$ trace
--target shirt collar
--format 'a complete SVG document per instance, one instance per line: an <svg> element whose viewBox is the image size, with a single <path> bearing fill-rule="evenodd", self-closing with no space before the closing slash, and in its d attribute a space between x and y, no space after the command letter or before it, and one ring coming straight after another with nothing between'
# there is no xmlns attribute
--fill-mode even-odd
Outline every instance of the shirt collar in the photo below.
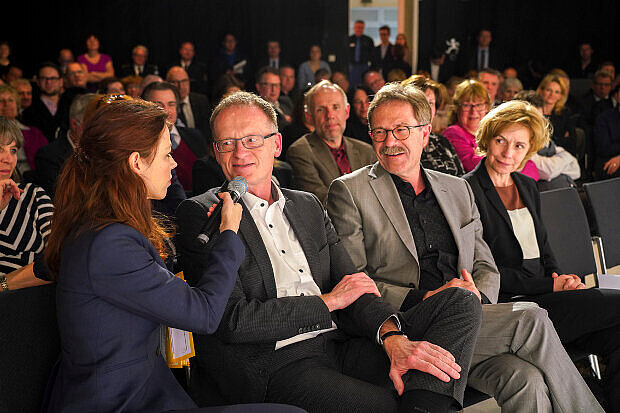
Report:
<svg viewBox="0 0 620 413"><path fill-rule="evenodd" d="M268 204L268 201L254 195L247 191L242 198L246 206L250 212L256 209L260 209ZM277 205L275 206L283 212L286 200L283 194L278 186L271 180L271 193L272 197L275 201L273 205Z"/></svg>

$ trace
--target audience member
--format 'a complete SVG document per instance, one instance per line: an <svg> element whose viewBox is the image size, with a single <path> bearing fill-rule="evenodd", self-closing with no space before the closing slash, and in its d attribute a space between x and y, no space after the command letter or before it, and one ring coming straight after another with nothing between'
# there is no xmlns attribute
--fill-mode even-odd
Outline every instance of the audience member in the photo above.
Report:
<svg viewBox="0 0 620 413"><path fill-rule="evenodd" d="M344 135L351 137L370 144L372 143L369 134L367 114L370 101L372 100L370 96L374 95L370 89L363 85L358 85L353 91L351 98L352 109L346 123L346 128L344 132Z"/></svg>
<svg viewBox="0 0 620 413"><path fill-rule="evenodd" d="M0 115L0 184L2 188L2 194L0 202L0 222L6 223L5 228L0 233L0 292L38 285L47 283L35 278L33 271L33 264L35 257L43 252L48 237L50 233L50 222L53 211L53 206L50 199L41 188L31 183L20 183L16 169L19 155L22 151L23 139L22 133L17 123Z"/></svg>
<svg viewBox="0 0 620 413"><path fill-rule="evenodd" d="M48 141L40 130L35 127L31 127L24 125L17 120L20 102L19 95L16 89L9 85L0 85L0 116L3 116L12 121L14 121L21 131L19 150L17 154L17 165L15 169L20 181L32 182L33 178L31 171L35 170L35 161L34 163L35 154L39 148L48 144Z"/></svg>
<svg viewBox="0 0 620 413"><path fill-rule="evenodd" d="M139 76L135 76L127 76L121 79L121 81L125 90L126 94L134 98L139 97L140 93L140 85L144 79Z"/></svg>
<svg viewBox="0 0 620 413"><path fill-rule="evenodd" d="M562 147L557 145L550 139L547 145L531 155L531 159L535 164L538 169L540 178L537 182L539 191L543 191L560 188L575 186L574 180L579 179L581 175L581 171L577 159ZM544 99L533 90L519 92L514 99L527 102L534 106L543 115Z"/></svg>
<svg viewBox="0 0 620 413"><path fill-rule="evenodd" d="M518 78L506 78L502 84L501 91L501 98L502 102L506 102L514 99L517 94L523 90L523 86L521 82Z"/></svg>
<svg viewBox="0 0 620 413"><path fill-rule="evenodd" d="M393 46L390 42L390 27L387 25L382 25L379 29L380 44L374 48L372 60L372 64L375 69L381 70L381 73L386 77L392 67L391 62L393 58L392 50Z"/></svg>
<svg viewBox="0 0 620 413"><path fill-rule="evenodd" d="M420 159L421 165L425 168L436 171L455 176L462 176L465 171L457 153L448 139L442 135L431 131L428 137L428 142L423 148ZM431 108L431 125L436 113L437 109L442 106L442 95L440 91L440 84L432 80L420 75L415 75L400 84L404 86L417 87L423 92Z"/></svg>
<svg viewBox="0 0 620 413"><path fill-rule="evenodd" d="M315 128L314 132L305 135L293 143L287 151L287 159L293 168L295 181L299 188L312 193L323 203L325 202L329 185L336 177L349 173L361 167L375 162L376 158L369 144L343 136L350 109L346 96L340 87L328 81L322 81L311 88L305 95L306 115Z"/></svg>
<svg viewBox="0 0 620 413"><path fill-rule="evenodd" d="M99 84L99 88L98 93L103 94L125 94L124 86L120 79L113 77L108 78L103 78Z"/></svg>
<svg viewBox="0 0 620 413"><path fill-rule="evenodd" d="M67 64L64 74L63 81L63 87L64 91L60 96L58 103L58 107L56 115L60 127L66 130L69 128L69 117L70 107L75 97L82 94L87 93L87 89L86 70L83 64L76 62L71 62Z"/></svg>
<svg viewBox="0 0 620 413"><path fill-rule="evenodd" d="M211 64L211 79L217 79L224 74L234 74L242 80L246 82L249 68L245 55L239 50L236 37L231 32L224 35L221 46L213 58Z"/></svg>
<svg viewBox="0 0 620 413"><path fill-rule="evenodd" d="M353 35L349 36L348 43L349 78L350 82L355 85L361 83L363 74L368 70L373 58L374 42L370 37L364 34L365 22L361 20L354 21L353 30Z"/></svg>
<svg viewBox="0 0 620 413"><path fill-rule="evenodd" d="M212 104L216 106L223 98L235 92L243 90L243 84L233 75L223 75L218 79L213 88L213 92Z"/></svg>
<svg viewBox="0 0 620 413"><path fill-rule="evenodd" d="M32 104L32 86L30 82L26 79L23 78L14 80L11 84L18 92L20 100L19 107L19 113L18 118L22 118L21 117L22 112Z"/></svg>
<svg viewBox="0 0 620 413"><path fill-rule="evenodd" d="M561 274L549 244L540 211L540 196L536 185L532 180L516 172L530 156L545 146L549 139L548 123L532 105L518 101L510 101L491 111L482 121L476 135L478 146L486 156L476 169L465 176L473 191L484 230L482 234L492 253L501 275L499 301L533 301L547 311L563 344L575 347L587 353L599 354L607 360L603 381L610 411L617 412L620 408L620 291L594 288L588 290L576 274ZM565 360L563 367L567 369L569 362ZM592 408L599 409L595 403ZM576 388L571 386L571 392Z"/></svg>
<svg viewBox="0 0 620 413"><path fill-rule="evenodd" d="M306 116L305 107L305 96L301 92L294 103L291 123L284 128L282 132L282 152L279 159L286 159L286 154L290 145L304 135L314 131L314 126L311 120ZM304 90L307 92L311 87L308 87Z"/></svg>
<svg viewBox="0 0 620 413"><path fill-rule="evenodd" d="M163 82L163 80L160 76L156 75L148 75L143 78L143 79L140 85L139 91L141 96L146 87L152 83L161 82Z"/></svg>
<svg viewBox="0 0 620 413"><path fill-rule="evenodd" d="M491 105L492 108L501 102L501 98L498 94L498 92L501 80L501 73L494 69L488 68L480 70L478 75L478 79L483 85L489 94Z"/></svg>
<svg viewBox="0 0 620 413"><path fill-rule="evenodd" d="M207 86L207 74L208 70L207 65L195 59L195 48L193 42L186 41L181 43L178 51L179 55L179 59L171 64L170 67L179 66L185 70L190 80L192 89L206 95L208 93ZM218 76L213 76L213 80L219 78L219 74ZM146 78L148 75L142 77Z"/></svg>
<svg viewBox="0 0 620 413"><path fill-rule="evenodd" d="M324 68L319 68L315 73L314 84L318 83L324 80L330 80L331 75L330 71Z"/></svg>
<svg viewBox="0 0 620 413"><path fill-rule="evenodd" d="M86 70L86 77L88 84L88 88L91 92L96 90L100 81L105 78L114 76L115 74L112 60L110 56L99 52L100 44L99 39L92 33L86 40L87 53L78 56L77 61L82 64L83 64Z"/></svg>
<svg viewBox="0 0 620 413"><path fill-rule="evenodd" d="M212 335L196 336L197 362L193 369L192 391L199 397L204 394L204 386L214 381L229 402L257 400L293 404L313 412L324 411L396 412L399 405L404 411L448 409L461 404L466 381L456 371L466 371L480 320L480 304L475 296L457 288L444 292L407 313L399 313L377 297L378 291L372 280L362 273L352 274L350 261L321 205L312 194L278 188L272 181L272 162L282 149L273 107L252 94L239 92L223 100L214 111L211 120L218 160L228 180L241 175L248 180L248 193L240 200L245 206L239 231L248 251L218 331ZM217 198L213 190L182 203L178 210L180 246L186 278L193 283L209 256L195 240L206 220L206 211ZM251 162L252 167L240 166L240 162Z"/></svg>
<svg viewBox="0 0 620 413"><path fill-rule="evenodd" d="M398 44L402 46L404 51L404 60L409 64L411 64L411 54L408 46L407 39L406 35L403 33L398 33L396 37L395 44Z"/></svg>
<svg viewBox="0 0 620 413"><path fill-rule="evenodd" d="M349 93L350 83L347 75L344 71L337 70L332 73L331 81L336 84L347 94Z"/></svg>
<svg viewBox="0 0 620 413"><path fill-rule="evenodd" d="M513 67L506 67L503 71L502 73L504 78L507 79L512 78L516 79L518 77L518 73L516 69Z"/></svg>
<svg viewBox="0 0 620 413"><path fill-rule="evenodd" d="M375 93L385 85L385 81L383 77L380 73L375 70L371 70L366 71L363 75L363 84Z"/></svg>
<svg viewBox="0 0 620 413"><path fill-rule="evenodd" d="M73 53L71 49L65 48L63 48L59 50L59 54L57 60L61 74L64 75L66 71L67 67L68 64L75 61Z"/></svg>
<svg viewBox="0 0 620 413"><path fill-rule="evenodd" d="M62 84L59 71L56 65L50 62L45 62L39 68L36 78L36 82L40 90L40 97L33 100L31 106L25 110L22 114L23 123L29 126L33 126L41 130L50 142L55 138L55 133L57 128L61 122L57 112Z"/></svg>
<svg viewBox="0 0 620 413"><path fill-rule="evenodd" d="M53 142L46 146L41 147L36 153L34 159L37 172L37 182L53 199L56 189L56 182L63 166L65 162L74 152L75 147L79 144L79 137L82 131L84 113L91 100L98 95L92 94L83 94L75 97L70 107L69 118L69 129L65 128L61 129L57 137Z"/></svg>
<svg viewBox="0 0 620 413"><path fill-rule="evenodd" d="M288 96L291 100L295 100L297 94L295 73L295 69L290 65L286 64L281 66L279 70L279 74L281 83L281 91L280 89L281 96Z"/></svg>
<svg viewBox="0 0 620 413"><path fill-rule="evenodd" d="M9 45L8 41L0 41L0 78L3 78L6 73L13 63L10 57L11 53L10 45Z"/></svg>
<svg viewBox="0 0 620 413"><path fill-rule="evenodd" d="M432 51L429 59L424 60L420 62L419 69L429 73L430 78L436 82L443 83L447 82L450 77L454 75L454 62L447 58L444 49L439 46L435 46Z"/></svg>
<svg viewBox="0 0 620 413"><path fill-rule="evenodd" d="M315 84L315 73L320 69L327 69L330 74L331 70L328 63L322 60L321 59L321 50L320 46L315 44L310 47L309 56L310 59L304 62L299 66L297 74L297 83L298 89L302 90L308 86L311 86Z"/></svg>
<svg viewBox="0 0 620 413"><path fill-rule="evenodd" d="M142 93L142 98L157 104L167 112L170 131L170 137L172 144L172 156L177 161L177 166L175 170L179 180L186 192L192 191L192 168L195 160L206 155L208 151L208 144L206 139L198 129L179 126L177 124L177 109L180 99L179 90L176 85L168 82L154 82L147 86Z"/></svg>
<svg viewBox="0 0 620 413"><path fill-rule="evenodd" d="M487 28L483 28L478 32L476 46L468 52L467 51L462 54L461 63L461 73L466 74L469 70L474 70L478 72L488 68L496 68L501 69L503 66L503 61L501 56L497 49L491 46L492 38L491 30Z"/></svg>
<svg viewBox="0 0 620 413"><path fill-rule="evenodd" d="M280 94L280 79L278 70L269 66L265 66L259 70L256 76L257 83L255 85L259 95L272 105L277 114L278 130L281 131L290 123L291 119L292 107L289 106L290 110L288 114L280 104L279 100Z"/></svg>
<svg viewBox="0 0 620 413"><path fill-rule="evenodd" d="M387 78L389 82L393 81L397 78L403 80L412 75L411 65L404 61L404 50L402 46L397 44L392 47L391 51L392 55L392 59L385 63L383 73ZM395 76L394 72L402 72L402 75L396 74Z"/></svg>
<svg viewBox="0 0 620 413"><path fill-rule="evenodd" d="M458 290L487 305L482 306L483 320L475 345L471 368L460 372L467 377L467 384L494 397L504 412L578 411L589 410L602 411L562 347L546 313L535 305L519 304L496 304L500 282L500 276L488 247L482 239L483 230L471 189L462 179L424 169L420 165L420 155L430 133L431 110L425 96L415 87L390 84L381 89L371 103L369 114L374 148L379 162L337 179L331 185L327 203L328 211L343 245L350 255L356 271L362 271L374 279L383 299L399 311L408 311L434 302L438 294Z"/></svg>
<svg viewBox="0 0 620 413"><path fill-rule="evenodd" d="M616 107L608 109L600 114L596 121L594 131L594 140L596 157L594 161L594 176L598 179L605 179L620 176L620 104L616 104ZM612 95L616 102L620 102L620 83L613 90Z"/></svg>
<svg viewBox="0 0 620 413"><path fill-rule="evenodd" d="M610 99L610 94L612 87L613 77L609 72L603 71L597 71L592 78L591 88L577 103L577 111L581 114L580 125L585 129L588 136L592 136L592 131L598 115L604 111L613 107L615 102Z"/></svg>
<svg viewBox="0 0 620 413"><path fill-rule="evenodd" d="M288 63L280 57L281 49L279 41L275 40L268 40L266 46L266 55L259 59L258 64L256 67L260 68L265 66L269 66L278 69L280 69Z"/></svg>
<svg viewBox="0 0 620 413"><path fill-rule="evenodd" d="M208 123L208 119L210 111L210 106L208 98L205 95L191 91L191 82L188 74L181 66L172 66L169 70L166 76L167 81L177 86L180 98L179 102L178 113L179 126L184 126L190 128L198 129L205 138L210 139L210 133Z"/></svg>
<svg viewBox="0 0 620 413"><path fill-rule="evenodd" d="M6 73L3 77L3 79L6 84L10 84L11 82L15 80L23 77L23 72L21 68L11 65L8 69Z"/></svg>
<svg viewBox="0 0 620 413"><path fill-rule="evenodd" d="M569 64L569 73L572 78L592 78L596 70L596 66L592 58L594 50L590 41L582 41L578 46L579 57Z"/></svg>
<svg viewBox="0 0 620 413"><path fill-rule="evenodd" d="M143 45L136 45L132 50L132 63L122 64L119 75L120 77L135 76L143 77L150 74L159 75L159 71L157 65L149 63L147 63L148 53L148 48Z"/></svg>
<svg viewBox="0 0 620 413"><path fill-rule="evenodd" d="M456 111L453 115L453 122L457 122L444 130L444 136L450 141L457 153L461 161L466 172L473 170L477 164L481 161L482 157L476 154L477 145L475 139L475 134L481 120L488 111L491 105L490 95L485 88L480 82L473 80L465 80L457 86L454 96L454 103L456 106ZM521 172L537 180L539 179L538 170L532 161L528 161Z"/></svg>
<svg viewBox="0 0 620 413"><path fill-rule="evenodd" d="M575 129L575 122L571 116L571 110L565 106L565 104L569 94L563 79L559 76L550 74L545 76L538 87L536 92L543 97L543 115L548 118L553 128L552 140L558 145L564 148L576 156L579 156L576 140Z"/></svg>

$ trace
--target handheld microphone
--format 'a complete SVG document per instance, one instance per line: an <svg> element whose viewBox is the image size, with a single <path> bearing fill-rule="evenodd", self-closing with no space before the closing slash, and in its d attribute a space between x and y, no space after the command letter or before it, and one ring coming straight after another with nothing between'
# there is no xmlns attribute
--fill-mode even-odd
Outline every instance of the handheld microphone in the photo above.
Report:
<svg viewBox="0 0 620 413"><path fill-rule="evenodd" d="M218 231L221 220L221 212L223 205L223 200L220 199L212 213L208 218L197 237L198 242L204 247L217 231ZM247 182L245 178L238 176L231 180L228 184L225 190L219 192L229 192L233 202L237 203L242 196L247 192Z"/></svg>

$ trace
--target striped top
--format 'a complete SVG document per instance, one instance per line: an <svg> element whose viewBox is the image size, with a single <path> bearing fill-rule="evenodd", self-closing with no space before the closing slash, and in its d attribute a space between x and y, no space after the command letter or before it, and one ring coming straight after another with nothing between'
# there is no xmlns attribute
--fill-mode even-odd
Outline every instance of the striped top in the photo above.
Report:
<svg viewBox="0 0 620 413"><path fill-rule="evenodd" d="M43 189L30 183L18 185L24 191L19 200L12 199L4 210L0 211L0 273L5 274L20 268L34 261L35 255L43 252L46 239L49 235L53 208L52 202Z"/></svg>

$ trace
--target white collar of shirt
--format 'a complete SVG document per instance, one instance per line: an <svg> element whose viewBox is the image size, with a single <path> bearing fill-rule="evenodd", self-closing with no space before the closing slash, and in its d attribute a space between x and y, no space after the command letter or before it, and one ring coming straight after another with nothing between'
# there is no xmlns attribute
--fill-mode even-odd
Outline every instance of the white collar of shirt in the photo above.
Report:
<svg viewBox="0 0 620 413"><path fill-rule="evenodd" d="M181 140L181 138L178 130L175 124L170 131L170 135L172 139L173 139L177 146L180 144Z"/></svg>
<svg viewBox="0 0 620 413"><path fill-rule="evenodd" d="M180 103L182 104L185 103L189 105L190 104L189 99L189 95L186 96L186 97L182 99Z"/></svg>

